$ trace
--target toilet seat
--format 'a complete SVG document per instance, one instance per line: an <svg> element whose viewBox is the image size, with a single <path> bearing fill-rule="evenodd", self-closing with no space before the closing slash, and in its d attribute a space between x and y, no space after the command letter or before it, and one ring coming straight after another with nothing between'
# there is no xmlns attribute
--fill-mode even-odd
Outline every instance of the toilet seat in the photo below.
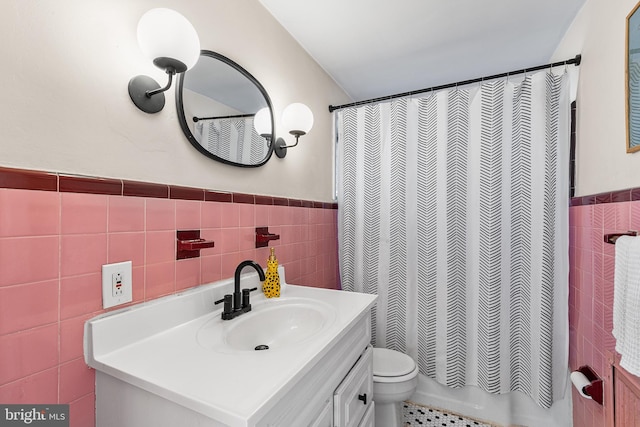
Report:
<svg viewBox="0 0 640 427"><path fill-rule="evenodd" d="M373 371L374 381L379 382L399 382L409 380L415 377L418 373L418 368L414 360L407 355L397 351L383 348L373 348Z"/></svg>

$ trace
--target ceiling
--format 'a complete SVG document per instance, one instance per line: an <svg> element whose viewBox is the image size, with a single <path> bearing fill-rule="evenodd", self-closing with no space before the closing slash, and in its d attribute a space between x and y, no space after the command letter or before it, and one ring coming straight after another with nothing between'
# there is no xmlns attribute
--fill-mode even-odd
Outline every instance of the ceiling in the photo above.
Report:
<svg viewBox="0 0 640 427"><path fill-rule="evenodd" d="M547 63L570 25L586 0L259 0L281 24L346 92L356 101L410 91L515 70Z"/></svg>

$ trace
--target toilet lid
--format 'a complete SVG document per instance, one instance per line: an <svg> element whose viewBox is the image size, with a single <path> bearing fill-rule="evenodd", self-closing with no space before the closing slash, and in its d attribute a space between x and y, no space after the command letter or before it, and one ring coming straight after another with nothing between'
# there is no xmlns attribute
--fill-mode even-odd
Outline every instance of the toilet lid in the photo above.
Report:
<svg viewBox="0 0 640 427"><path fill-rule="evenodd" d="M415 363L413 359L407 355L393 350L382 348L373 348L373 376L390 377L402 376L411 373L415 368Z"/></svg>

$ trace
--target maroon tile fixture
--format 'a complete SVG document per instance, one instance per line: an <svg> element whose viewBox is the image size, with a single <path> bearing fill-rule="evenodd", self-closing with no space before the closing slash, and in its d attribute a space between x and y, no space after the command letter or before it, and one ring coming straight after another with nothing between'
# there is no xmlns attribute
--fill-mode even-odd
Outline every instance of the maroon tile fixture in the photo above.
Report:
<svg viewBox="0 0 640 427"><path fill-rule="evenodd" d="M207 240L200 238L200 230L177 230L176 233L177 238L176 247L176 260L187 259L189 258L200 257L200 249L212 248L215 246L215 242L211 240Z"/></svg>
<svg viewBox="0 0 640 427"><path fill-rule="evenodd" d="M607 243L611 244L615 244L616 241L619 237L624 236L636 236L638 235L638 231L627 231L629 232L613 233L609 233L604 235L604 241Z"/></svg>
<svg viewBox="0 0 640 427"><path fill-rule="evenodd" d="M269 241L274 240L279 240L281 235L274 234L269 232L268 227L256 227L255 248L268 247Z"/></svg>

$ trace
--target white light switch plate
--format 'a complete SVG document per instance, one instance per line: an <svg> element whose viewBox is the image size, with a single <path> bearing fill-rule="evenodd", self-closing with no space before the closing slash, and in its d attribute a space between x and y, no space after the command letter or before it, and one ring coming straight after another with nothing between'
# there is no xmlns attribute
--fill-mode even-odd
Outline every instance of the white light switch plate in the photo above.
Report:
<svg viewBox="0 0 640 427"><path fill-rule="evenodd" d="M128 261L118 263L102 265L102 286L103 308L108 308L132 301L132 261Z"/></svg>

